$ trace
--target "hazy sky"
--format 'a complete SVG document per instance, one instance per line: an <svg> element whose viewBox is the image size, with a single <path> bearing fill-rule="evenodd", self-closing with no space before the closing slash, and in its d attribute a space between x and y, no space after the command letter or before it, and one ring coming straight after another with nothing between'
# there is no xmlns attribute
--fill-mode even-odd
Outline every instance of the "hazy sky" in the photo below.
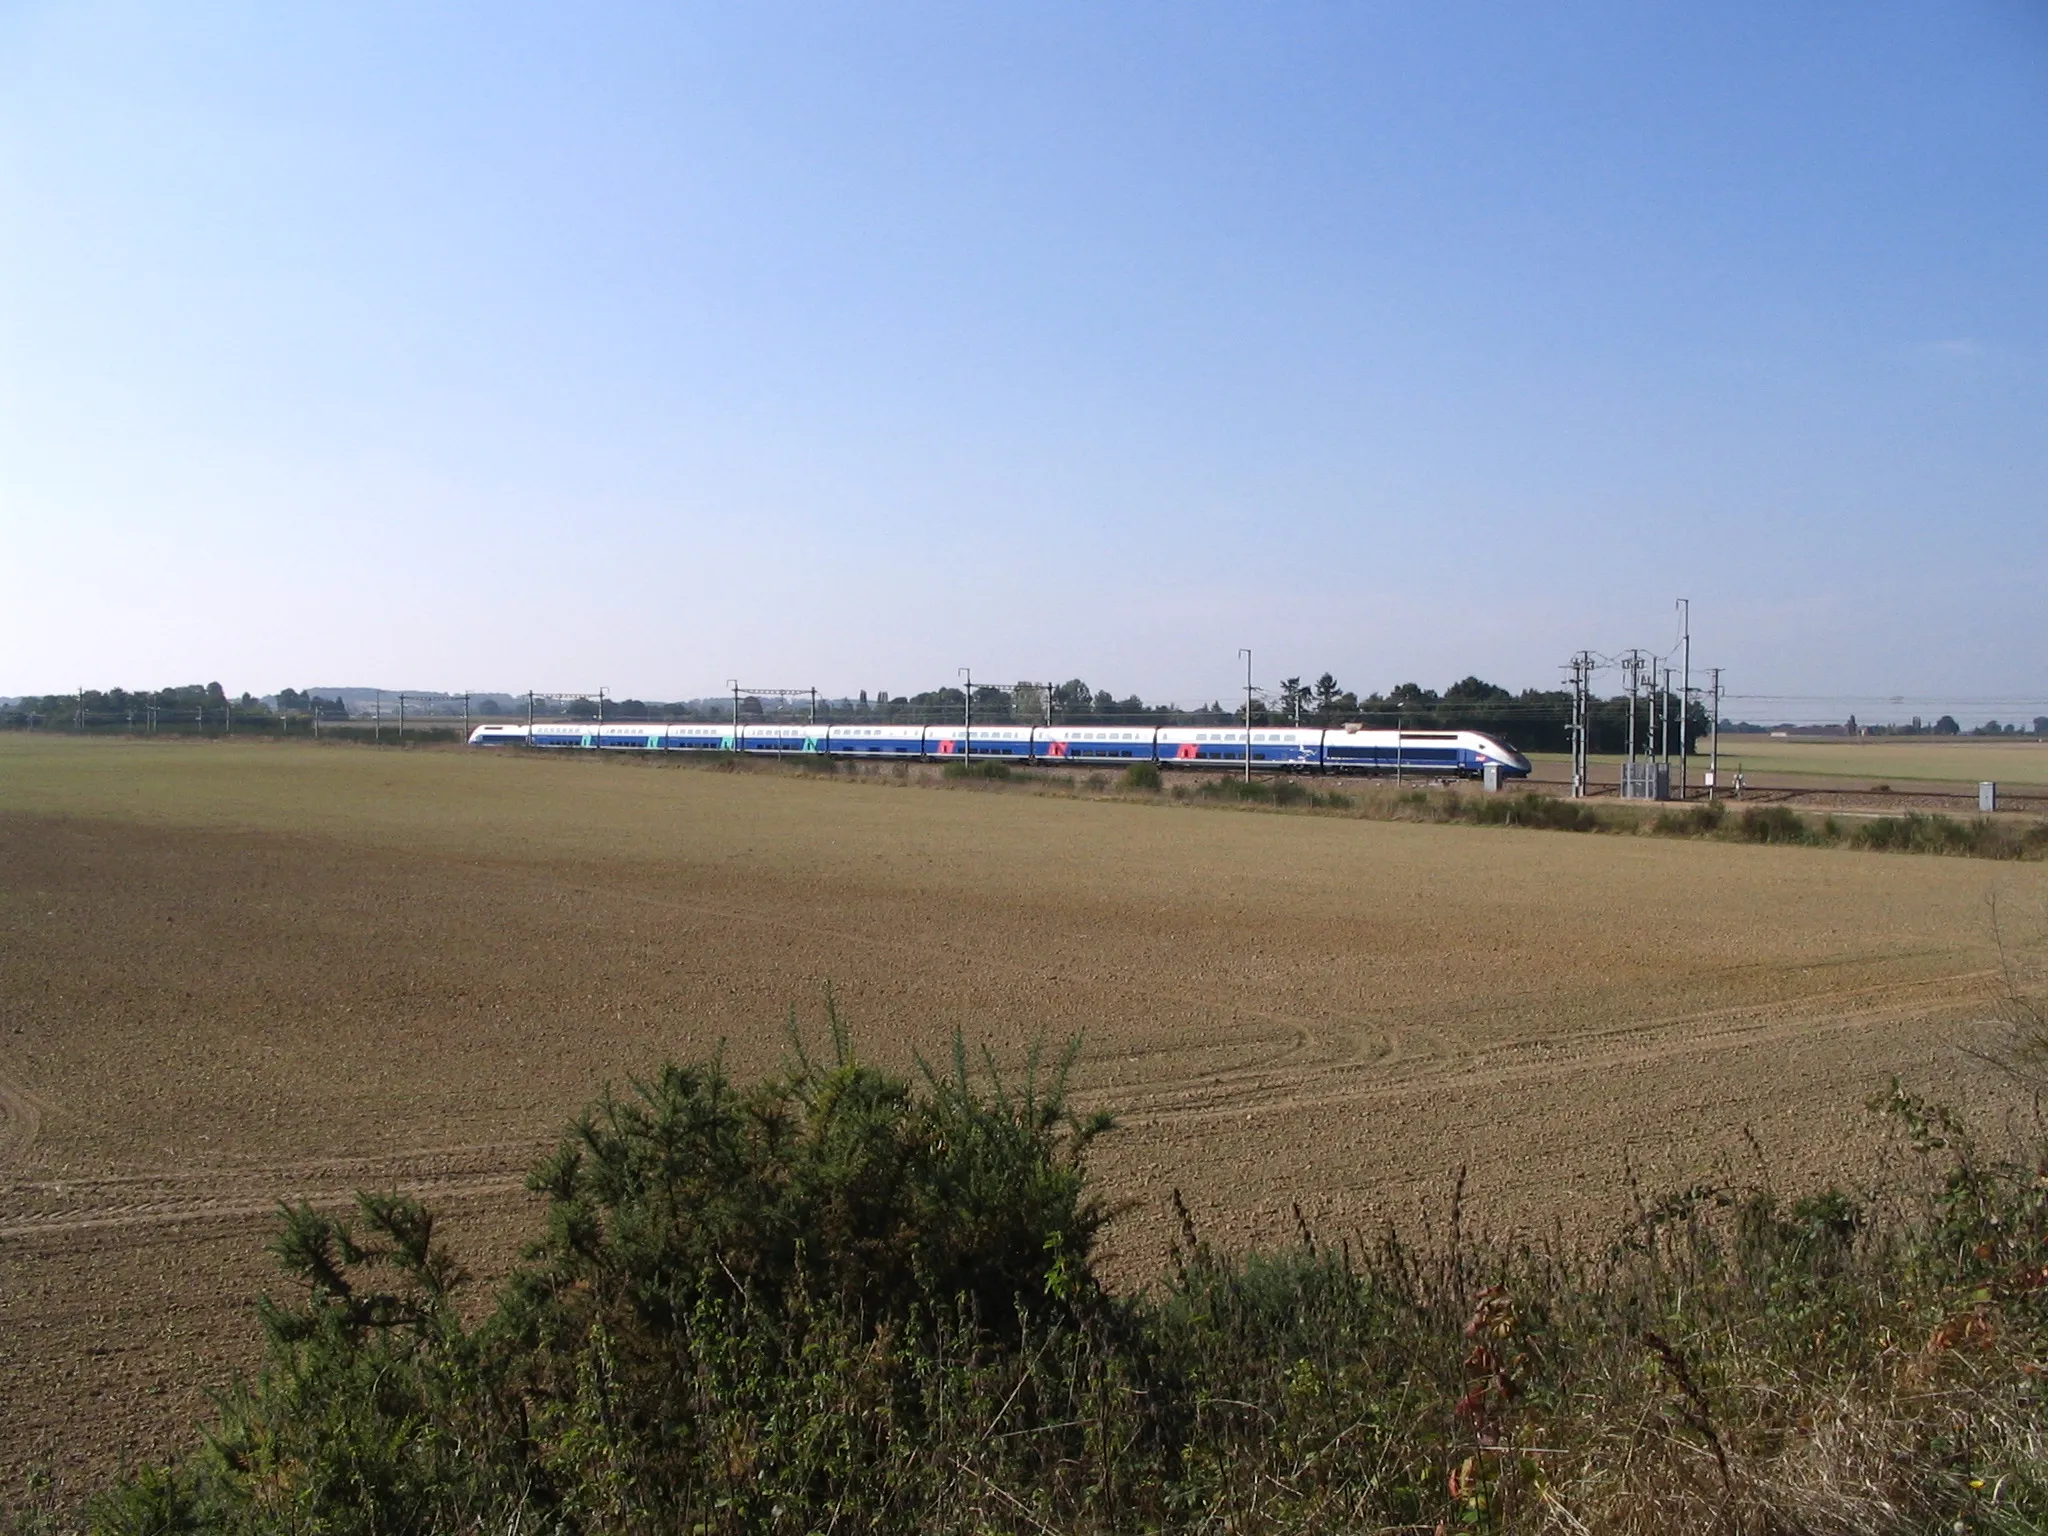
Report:
<svg viewBox="0 0 2048 1536"><path fill-rule="evenodd" d="M0 693L219 679L236 691L322 684L715 693L725 680L901 692L977 678L1067 678L1183 701L1228 694L1250 644L1262 683L1328 669L1360 689L1478 673L1512 687L1553 684L1572 650L1669 645L1676 596L1692 598L1696 664L1724 664L1734 693L2048 703L2048 12L2037 0L1816 4L778 4L618 6L16 3L0 4Z"/></svg>

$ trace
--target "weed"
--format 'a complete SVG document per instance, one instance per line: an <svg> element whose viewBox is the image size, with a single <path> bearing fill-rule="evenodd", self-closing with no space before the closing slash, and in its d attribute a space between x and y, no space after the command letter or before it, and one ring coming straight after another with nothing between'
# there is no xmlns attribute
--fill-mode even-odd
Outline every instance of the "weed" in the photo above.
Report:
<svg viewBox="0 0 2048 1536"><path fill-rule="evenodd" d="M1658 835L1689 837L1711 836L1721 831L1727 818L1726 806L1718 801L1711 801L1678 810L1659 812L1651 822L1651 830Z"/></svg>
<svg viewBox="0 0 2048 1536"><path fill-rule="evenodd" d="M1196 793L1203 799L1270 803L1274 798L1273 785L1265 779L1242 779L1235 776L1218 776L1203 780Z"/></svg>
<svg viewBox="0 0 2048 1536"><path fill-rule="evenodd" d="M260 1308L270 1350L263 1374L222 1397L205 1445L182 1462L126 1476L91 1508L96 1530L886 1531L1448 1529L1539 1531L2039 1529L2048 1512L2035 1364L2048 1346L2048 1147L2013 1162L1987 1157L1956 1114L1898 1089L1875 1102L1917 1173L1875 1200L1701 1184L1643 1204L1603 1259L1470 1236L1458 1215L1432 1240L1320 1241L1297 1209L1291 1246L1232 1258L1208 1247L1177 1192L1174 1261L1157 1289L1118 1300L1094 1277L1094 1240L1107 1213L1088 1190L1084 1154L1106 1122L1069 1111L1062 1063L1010 1083L973 1071L958 1040L949 1067L899 1079L859 1063L834 1019L831 1052L742 1087L715 1061L669 1066L590 1107L533 1176L548 1222L491 1310L457 1305L461 1274L414 1202L364 1196L354 1222L292 1209L275 1246L297 1298ZM0 1529L57 1529L26 1510Z"/></svg>
<svg viewBox="0 0 2048 1536"><path fill-rule="evenodd" d="M372 726L327 724L322 726L317 738L322 744L344 743L390 747L461 743L466 739L459 728L409 726L401 733L395 723L388 721L380 727Z"/></svg>
<svg viewBox="0 0 2048 1536"><path fill-rule="evenodd" d="M942 771L943 777L949 780L1007 781L1013 777L1011 764L1007 760L997 759L965 760L955 759L946 763Z"/></svg>
<svg viewBox="0 0 2048 1536"><path fill-rule="evenodd" d="M1736 822L1734 833L1742 841L1770 844L1795 844L1813 841L1807 822L1795 812L1784 806L1754 806L1743 809Z"/></svg>
<svg viewBox="0 0 2048 1536"><path fill-rule="evenodd" d="M1593 808L1579 802L1530 793L1526 795L1464 796L1445 797L1454 804L1446 807L1452 817L1480 824L1541 828L1566 831L1593 832L1605 830L1606 823Z"/></svg>
<svg viewBox="0 0 2048 1536"><path fill-rule="evenodd" d="M1910 812L1898 817L1874 818L1856 829L1851 840L1854 846L1881 851L1933 853L1992 858L2021 858L2036 855L2048 841L2048 828L2033 825L2019 829L1983 816L1966 821L1942 815Z"/></svg>

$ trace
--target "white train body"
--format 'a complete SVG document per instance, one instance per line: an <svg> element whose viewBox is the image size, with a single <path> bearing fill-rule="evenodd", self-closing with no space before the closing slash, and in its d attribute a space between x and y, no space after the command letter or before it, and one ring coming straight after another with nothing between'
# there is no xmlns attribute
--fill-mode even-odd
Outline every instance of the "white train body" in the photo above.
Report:
<svg viewBox="0 0 2048 1536"><path fill-rule="evenodd" d="M937 761L996 760L1051 764L1129 765L1149 761L1166 770L1242 768L1248 756L1257 769L1476 778L1492 765L1505 777L1527 777L1529 760L1512 746L1477 731L1401 731L1363 728L1253 727L1248 748L1245 729L1221 726L1003 725L944 725L731 723L630 721L479 725L468 739L473 746L520 745L547 748L799 754Z"/></svg>

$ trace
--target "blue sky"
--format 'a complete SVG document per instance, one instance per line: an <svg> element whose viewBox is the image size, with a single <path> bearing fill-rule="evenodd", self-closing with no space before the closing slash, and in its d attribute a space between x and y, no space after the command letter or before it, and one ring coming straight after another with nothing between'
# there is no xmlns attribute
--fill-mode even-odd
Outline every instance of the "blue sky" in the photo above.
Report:
<svg viewBox="0 0 2048 1536"><path fill-rule="evenodd" d="M1693 600L1695 662L1722 664L1737 695L2048 707L2048 7L2011 0L1912 5L1041 4L614 7L10 4L0 14L0 693L215 679L257 692L310 683L714 693L725 681L913 691L955 678L1069 677L1182 701L1228 693L1251 644L1262 682L1327 669L1360 689L1478 673L1513 687L1553 684L1572 650L1668 646L1676 596Z"/></svg>

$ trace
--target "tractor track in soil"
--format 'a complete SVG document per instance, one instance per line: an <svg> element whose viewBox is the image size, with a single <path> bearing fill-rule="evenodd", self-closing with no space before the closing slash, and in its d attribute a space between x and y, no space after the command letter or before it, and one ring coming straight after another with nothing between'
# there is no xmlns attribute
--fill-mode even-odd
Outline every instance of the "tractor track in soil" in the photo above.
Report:
<svg viewBox="0 0 2048 1536"><path fill-rule="evenodd" d="M495 1149L481 1157L460 1155L477 1149L448 1148L406 1157L215 1170L186 1168L156 1172L129 1172L56 1179L17 1179L0 1186L0 1239L40 1239L123 1228L184 1225L191 1222L269 1218L287 1204L336 1209L351 1206L358 1191L407 1194L435 1208L522 1194L526 1188L526 1171L542 1149L537 1146Z"/></svg>
<svg viewBox="0 0 2048 1536"><path fill-rule="evenodd" d="M0 1070L0 1176L25 1162L40 1137L43 1118L49 1106L4 1072Z"/></svg>
<svg viewBox="0 0 2048 1536"><path fill-rule="evenodd" d="M488 1282L539 1226L525 1176L603 1080L722 1048L741 1081L775 1067L792 1002L810 1016L829 982L864 1054L896 1068L942 1058L956 1025L1015 1072L1034 1041L1081 1037L1072 1096L1119 1117L1094 1166L1124 1216L1111 1233L1116 1283L1148 1282L1175 1235L1164 1200L1176 1188L1217 1241L1285 1240L1293 1201L1331 1228L1401 1209L1469 1162L1473 1203L1595 1234L1624 1201L1623 1156L1684 1174L1756 1125L1799 1177L1854 1174L1862 1100L1895 1071L1940 1094L1965 1071L1954 1033L1991 1012L1999 971L1984 919L1987 890L2035 891L2039 873L1969 861L1334 820L546 760L211 746L133 752L94 790L107 756L74 750L40 786L17 752L0 816L0 1378L0 1496L37 1456L94 1476L126 1457L166 1453L257 1346L247 1301L276 1278L264 1248L280 1202L345 1210L358 1190L409 1193L444 1214L457 1253Z"/></svg>

